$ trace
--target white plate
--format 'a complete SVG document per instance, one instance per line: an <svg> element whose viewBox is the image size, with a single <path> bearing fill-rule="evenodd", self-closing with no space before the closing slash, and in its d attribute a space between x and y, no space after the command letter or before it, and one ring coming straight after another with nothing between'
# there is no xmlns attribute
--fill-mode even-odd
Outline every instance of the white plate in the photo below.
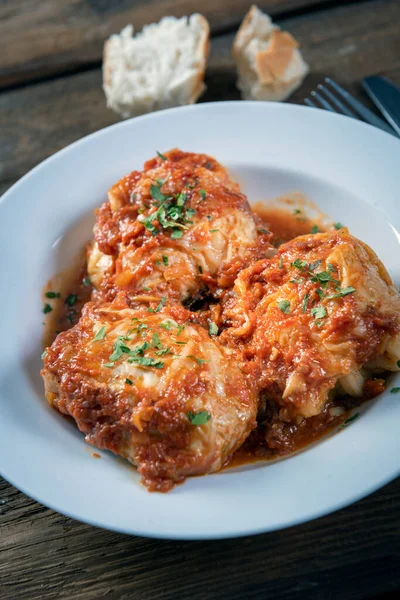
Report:
<svg viewBox="0 0 400 600"><path fill-rule="evenodd" d="M201 105L170 110L117 124L79 141L39 165L5 194L0 205L0 253L2 265L0 360L0 463L3 476L31 497L60 512L86 522L117 531L146 536L187 539L219 538L270 531L292 525L326 514L369 494L398 475L400 451L400 397L386 392L366 408L359 419L338 434L293 457L271 464L259 464L190 480L165 495L145 491L135 471L106 452L96 461L78 429L47 406L39 373L41 365L42 312L41 287L51 275L64 267L90 235L93 208L105 200L107 188L128 171L141 168L144 161L156 153L173 147L212 154L237 176L252 201L270 198L289 191L302 190L336 221L346 223L354 234L373 247L398 283L400 279L399 240L393 224L399 226L400 142L392 136L364 124L320 110L284 104L237 102Z"/></svg>

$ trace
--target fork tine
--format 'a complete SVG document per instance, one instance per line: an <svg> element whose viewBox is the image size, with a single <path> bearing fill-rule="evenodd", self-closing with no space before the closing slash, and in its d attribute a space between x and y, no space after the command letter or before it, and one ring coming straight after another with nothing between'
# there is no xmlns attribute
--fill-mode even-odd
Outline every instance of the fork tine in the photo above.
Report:
<svg viewBox="0 0 400 600"><path fill-rule="evenodd" d="M312 91L311 94L313 98L319 102L321 106L327 110L334 112L336 112L334 108L317 92L316 91Z"/></svg>
<svg viewBox="0 0 400 600"><path fill-rule="evenodd" d="M339 85L333 80L328 77L324 80L335 92L349 104L351 108L367 122L388 132L393 134L393 129L360 102L351 96L352 95Z"/></svg>
<svg viewBox="0 0 400 600"><path fill-rule="evenodd" d="M339 99L334 96L330 90L320 83L317 87L322 92L323 92L332 103L332 104L338 108L338 110L349 117L358 118L358 116L343 104Z"/></svg>
<svg viewBox="0 0 400 600"><path fill-rule="evenodd" d="M315 104L308 98L304 98L304 103L308 106L315 108L318 108L316 104Z"/></svg>

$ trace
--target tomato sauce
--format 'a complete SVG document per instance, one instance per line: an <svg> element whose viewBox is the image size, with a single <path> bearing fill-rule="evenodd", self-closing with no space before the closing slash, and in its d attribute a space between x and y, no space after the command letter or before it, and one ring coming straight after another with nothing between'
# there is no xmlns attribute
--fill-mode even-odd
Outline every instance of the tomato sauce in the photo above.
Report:
<svg viewBox="0 0 400 600"><path fill-rule="evenodd" d="M274 234L272 243L276 246L289 241L298 236L307 234L318 231L326 231L326 225L321 222L321 218L312 219L308 217L304 209L295 208L290 211L273 205L269 206L262 203L258 203L251 208L263 222L266 228Z"/></svg>
<svg viewBox="0 0 400 600"><path fill-rule="evenodd" d="M85 254L83 251L72 267L62 272L51 278L43 288L42 295L44 309L44 332L43 341L45 347L51 345L58 333L68 330L78 322L81 315L82 308L90 299L93 288L88 277L86 266Z"/></svg>
<svg viewBox="0 0 400 600"><path fill-rule="evenodd" d="M275 460L296 453L345 426L346 421L351 417L352 410L337 406L333 403L325 407L320 415L303 420L301 425L287 424L286 431L280 431L281 439L276 439L274 448L266 444L271 442L269 432L262 427L255 429L240 448L236 451L226 468L233 468L263 460ZM335 414L335 410L340 412L342 414Z"/></svg>

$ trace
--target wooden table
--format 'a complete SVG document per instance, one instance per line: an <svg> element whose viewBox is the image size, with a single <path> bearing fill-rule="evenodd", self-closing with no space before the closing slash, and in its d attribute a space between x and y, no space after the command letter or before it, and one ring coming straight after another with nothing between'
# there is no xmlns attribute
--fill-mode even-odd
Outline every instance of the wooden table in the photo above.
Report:
<svg viewBox="0 0 400 600"><path fill-rule="evenodd" d="M136 600L226 598L242 600L265 598L337 599L386 598L400 588L400 480L394 481L373 495L337 513L285 531L234 540L210 542L169 542L124 536L85 525L47 509L24 495L3 480L0 484L0 599L86 599L109 598ZM169 13L178 16L201 9L210 21L213 39L207 78L208 91L201 101L239 99L230 49L236 28L251 3L247 0L12 0L0 2L0 194L37 163L77 139L119 120L106 107L101 85L101 54L104 38L131 22L138 28ZM259 4L299 40L311 69L310 77L290 101L299 102L327 74L361 97L360 80L365 76L381 72L400 84L400 0L375 0L356 2L325 0L260 0Z"/></svg>

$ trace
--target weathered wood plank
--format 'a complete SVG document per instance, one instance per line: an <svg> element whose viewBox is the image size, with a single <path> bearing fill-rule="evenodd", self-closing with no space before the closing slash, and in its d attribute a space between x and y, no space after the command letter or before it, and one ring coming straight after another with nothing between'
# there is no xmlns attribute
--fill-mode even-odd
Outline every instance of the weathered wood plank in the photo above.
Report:
<svg viewBox="0 0 400 600"><path fill-rule="evenodd" d="M56 151L83 136L117 121L118 117L106 108L101 83L101 69L94 69L86 72L0 94L0 193L33 166ZM360 82L362 77L375 73L383 73L400 83L400 37L397 32L400 19L400 3L396 0L378 0L340 7L281 21L281 25L293 33L300 41L306 58L311 67L311 73L302 87L290 101L301 103L305 95L327 75L332 76L345 85L351 92L368 101L361 91ZM230 52L233 34L216 37L212 46L207 78L208 90L202 101L239 99L239 93L235 86L235 68Z"/></svg>
<svg viewBox="0 0 400 600"><path fill-rule="evenodd" d="M394 591L400 587L400 514L399 509L400 479L373 495L348 508L313 522L279 532L233 540L209 542L171 542L124 536L85 525L40 506L4 482L0 486L2 533L0 540L0 575L1 579L0 598L16 600L29 598L81 600L104 598L134 600L218 599L247 600L265 598L320 600L329 596L330 600L371 598L380 593Z"/></svg>
<svg viewBox="0 0 400 600"><path fill-rule="evenodd" d="M111 111L106 108L100 69L95 70L10 92L0 94L0 184L4 180L11 181L17 179L34 165L63 147L83 136L118 121L118 117Z"/></svg>
<svg viewBox="0 0 400 600"><path fill-rule="evenodd" d="M391 593L400 588L400 479L373 495L342 511L296 528L255 537L213 542L166 542L123 536L85 525L56 513L31 500L4 481L0 482L0 598L7 600L44 599L92 600L102 598L121 600L232 599L322 600L359 600ZM49 155L80 137L118 120L106 107L101 87L101 69L94 70L0 94L0 193L29 169ZM366 75L381 72L400 83L400 42L398 34L400 7L398 0L377 0L356 5L342 6L284 20L281 24L298 38L313 72L292 101L298 101L326 75L332 76L360 96L359 80ZM207 78L209 89L202 101L239 98L230 50L233 35L223 35L214 40ZM55 28L56 4L65 8L60 24L77 9L77 20L83 5L102 7L109 26L109 2L98 0L62 0L59 4L45 0L40 3ZM215 25L222 23L227 27L243 14L244 0L235 0L220 20L215 16ZM116 2L119 11L142 5L141 11L164 9L168 2L135 2ZM0 32L4 24L2 19L18 18L21 1L0 4ZM68 57L71 47L61 38L58 46L34 59L47 62L46 54L61 48L68 66L74 66ZM203 4L216 16L226 3L204 0ZM39 0L23 3L29 17L37 7ZM44 35L35 16L32 21L33 30ZM184 14L190 0L181 0L179 6ZM78 55L83 48L78 36L74 52ZM299 4L294 0L289 0L285 10ZM278 0L271 3L279 11ZM29 46L24 57L29 62ZM34 73L28 65L26 75ZM0 75L3 54L0 50ZM98 43L94 37L87 44Z"/></svg>
<svg viewBox="0 0 400 600"><path fill-rule="evenodd" d="M144 25L157 21L165 15L181 16L200 11L208 18L213 32L219 32L238 25L251 4L250 0L204 0L200 3L195 0L58 0L14 0L0 3L0 88L25 81L75 69L88 64L98 63L101 59L102 47L105 39L112 33L119 32L127 23L133 23L137 31ZM258 4L272 15L280 14L330 2L332 0L259 0Z"/></svg>

